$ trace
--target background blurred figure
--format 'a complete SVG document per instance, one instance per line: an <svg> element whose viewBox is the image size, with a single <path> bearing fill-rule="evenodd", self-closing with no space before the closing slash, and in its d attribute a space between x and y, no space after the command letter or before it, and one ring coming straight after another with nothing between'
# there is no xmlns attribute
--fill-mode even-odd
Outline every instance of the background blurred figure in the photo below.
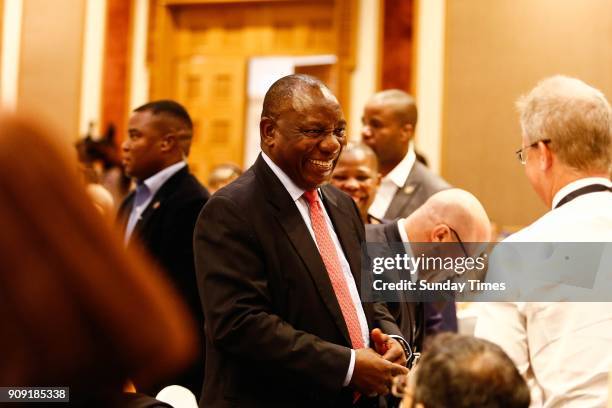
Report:
<svg viewBox="0 0 612 408"><path fill-rule="evenodd" d="M86 191L92 200L95 206L101 214L105 215L109 219L113 217L115 212L115 206L112 194L105 188L101 184L95 183L89 183L86 187Z"/></svg>
<svg viewBox="0 0 612 408"><path fill-rule="evenodd" d="M516 153L519 160L525 167L525 173L530 184L541 199L551 210L532 224L508 238L506 242L609 242L612 237L612 183L609 178L609 169L612 162L612 107L600 91L577 79L561 76L555 76L544 80L518 101L522 134L521 148ZM535 406L564 407L604 406L608 398L608 375L612 362L612 311L609 303L585 302L569 303L567 294L575 289L571 288L562 296L563 302L515 302L482 304L476 326L476 335L498 343L515 362L520 372L528 379ZM551 293L565 285L549 280L538 289Z"/></svg>
<svg viewBox="0 0 612 408"><path fill-rule="evenodd" d="M408 216L419 207L432 195L442 190L450 188L449 184L418 161L414 149L413 139L418 117L418 112L414 98L405 92L397 89L392 89L379 92L373 95L364 107L362 135L363 142L375 151L379 164L379 170L383 177L374 201L368 210L370 215L376 218L393 220ZM440 311L443 317L439 330L448 331L457 331L456 311L454 302L448 302Z"/></svg>
<svg viewBox="0 0 612 408"><path fill-rule="evenodd" d="M369 210L370 214L380 219L386 218L391 220L401 217L405 217L421 206L432 194L451 187L446 182L417 160L412 143L417 122L417 109L414 98L403 91L393 89L377 93L371 97L364 109L362 135L363 142L372 148L377 156L379 164L379 170L383 177L377 196Z"/></svg>
<svg viewBox="0 0 612 408"><path fill-rule="evenodd" d="M377 223L382 221L368 214L368 210L375 197L381 178L378 168L378 162L374 151L365 144L348 143L341 154L332 175L331 184L348 194L353 200L357 206L364 224Z"/></svg>
<svg viewBox="0 0 612 408"><path fill-rule="evenodd" d="M230 163L226 163L215 166L212 170L208 178L208 189L211 194L230 183L234 180L238 178L242 173L242 169L238 166L234 164Z"/></svg>
<svg viewBox="0 0 612 408"><path fill-rule="evenodd" d="M437 254L428 254L435 248L430 244L441 242L447 243L458 242L463 250L471 252L465 256L475 256L474 249L466 243L475 242L486 242L490 236L490 225L486 211L477 198L467 191L459 189L448 189L435 194L414 212L407 217L390 223L366 226L366 236L369 243L380 243L391 244L400 242L408 243L413 254L423 254L431 256L441 256ZM396 302L388 302L388 307L397 321L404 336L418 352L423 348L423 338L425 334L430 335L438 332L441 316L433 312L437 307L435 302L415 303L402 297ZM435 276L436 280L453 279L457 276ZM429 278L424 270L419 270L420 278Z"/></svg>
<svg viewBox="0 0 612 408"><path fill-rule="evenodd" d="M193 125L188 112L177 101L161 100L148 103L134 110L128 124L128 136L122 145L123 161L126 174L134 178L137 183L136 190L126 197L119 210L119 218L122 223L125 242L129 245L136 241L142 242L149 253L167 273L168 278L175 285L197 323L201 346L199 355L194 357L191 367L175 378L171 378L147 391L152 393L160 391L165 385L176 384L188 387L199 399L204 375L204 320L196 281L192 238L197 217L209 197L209 193L191 173L185 161L189 153L193 134Z"/></svg>
<svg viewBox="0 0 612 408"><path fill-rule="evenodd" d="M82 163L84 172L88 182L98 184L105 188L112 196L114 203L120 203L129 192L130 183L130 179L124 175L121 165L120 149L115 139L115 129L113 125L109 125L107 130L104 135L97 139L92 134L93 124L90 124L90 128L87 135L76 143L79 161Z"/></svg>
<svg viewBox="0 0 612 408"><path fill-rule="evenodd" d="M398 385L400 393L405 395L401 408L446 408L450 407L459 408L529 408L530 400L528 387L511 360L500 347L488 341L467 336L450 333L444 333L434 337L428 349L421 359L416 369L410 373L408 381Z"/></svg>
<svg viewBox="0 0 612 408"><path fill-rule="evenodd" d="M41 129L18 120L2 118L0 122L0 215L3 232L0 236L0 316L1 326L0 339L0 383L4 386L69 386L72 406L102 407L122 406L127 397L121 395L122 385L129 377L145 384L151 383L183 366L194 353L193 329L185 308L154 266L133 251L126 255L119 236L96 210L87 196L74 157ZM131 394L128 399L134 403L142 398Z"/></svg>

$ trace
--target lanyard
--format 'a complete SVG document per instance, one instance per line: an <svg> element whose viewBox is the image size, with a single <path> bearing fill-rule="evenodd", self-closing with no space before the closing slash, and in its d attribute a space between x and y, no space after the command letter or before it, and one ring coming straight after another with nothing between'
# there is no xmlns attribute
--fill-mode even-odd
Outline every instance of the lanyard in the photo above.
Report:
<svg viewBox="0 0 612 408"><path fill-rule="evenodd" d="M581 188L574 191L565 196L564 198L559 201L555 208L556 209L576 198L582 195L597 192L601 192L605 191L612 192L612 188L602 184L593 184Z"/></svg>

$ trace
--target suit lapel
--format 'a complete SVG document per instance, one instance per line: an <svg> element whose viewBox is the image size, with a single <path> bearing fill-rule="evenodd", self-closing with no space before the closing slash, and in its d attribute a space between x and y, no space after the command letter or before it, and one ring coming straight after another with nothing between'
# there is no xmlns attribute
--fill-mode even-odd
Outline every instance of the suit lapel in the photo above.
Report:
<svg viewBox="0 0 612 408"><path fill-rule="evenodd" d="M317 247L295 203L283 185L260 155L254 166L256 174L260 183L260 188L265 191L269 202L274 210L274 215L280 224L296 252L300 257L314 282L323 302L326 306L347 344L351 344L349 333L328 274Z"/></svg>
<svg viewBox="0 0 612 408"><path fill-rule="evenodd" d="M188 166L185 166L176 173L171 176L158 190L147 207L141 215L134 228L134 230L130 238L130 242L134 236L140 234L147 226L152 218L163 205L165 200L175 191L177 186L183 178L188 177L189 173ZM130 206L130 212L131 210L131 204ZM129 211L128 213L128 219L129 217Z"/></svg>
<svg viewBox="0 0 612 408"><path fill-rule="evenodd" d="M385 215L385 219L393 220L403 216L407 213L406 209L410 206L417 194L417 193L421 186L421 181L415 171L416 166L413 165L413 167L410 172L403 187L399 189L393 198L389 207Z"/></svg>
<svg viewBox="0 0 612 408"><path fill-rule="evenodd" d="M123 201L121 205L117 214L117 221L121 229L122 233L125 233L126 228L132 208L135 195L135 191L131 191L128 195Z"/></svg>

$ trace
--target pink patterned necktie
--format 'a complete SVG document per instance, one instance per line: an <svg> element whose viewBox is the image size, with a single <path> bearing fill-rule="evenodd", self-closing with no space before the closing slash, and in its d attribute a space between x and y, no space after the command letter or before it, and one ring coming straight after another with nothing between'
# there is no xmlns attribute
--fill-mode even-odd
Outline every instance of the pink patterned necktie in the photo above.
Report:
<svg viewBox="0 0 612 408"><path fill-rule="evenodd" d="M318 248L329 276L345 322L347 326L353 349L359 349L365 346L361 332L361 327L358 318L356 308L350 295L349 288L343 273L336 248L329 233L322 208L320 202L317 198L318 195L316 190L308 190L303 195L309 205L310 217Z"/></svg>

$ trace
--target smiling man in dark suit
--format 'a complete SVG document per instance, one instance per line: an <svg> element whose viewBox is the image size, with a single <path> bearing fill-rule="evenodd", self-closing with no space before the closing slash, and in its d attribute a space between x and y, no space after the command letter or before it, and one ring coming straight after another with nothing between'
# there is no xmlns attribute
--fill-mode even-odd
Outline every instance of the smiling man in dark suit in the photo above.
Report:
<svg viewBox="0 0 612 408"><path fill-rule="evenodd" d="M379 304L362 303L359 297L361 262L360 246L364 238L364 230L357 208L348 196L326 183L346 142L344 116L336 98L319 80L303 75L290 75L275 82L265 96L260 128L262 153L252 167L230 185L218 191L204 208L198 220L195 237L196 269L207 324L206 380L200 405L208 407L328 407L373 406L377 400L366 396L388 393L393 375L408 372L403 365L406 360L400 341L384 333L399 335L400 331L385 307Z"/></svg>
<svg viewBox="0 0 612 408"><path fill-rule="evenodd" d="M120 208L119 215L124 231L125 241L128 245L135 240L140 241L154 259L166 270L169 280L175 285L197 323L203 347L203 331L204 325L195 275L192 239L197 216L209 197L209 193L190 172L185 160L189 152L193 130L192 121L183 106L171 100L161 100L148 103L136 109L129 120L127 137L122 146L122 161L126 174L136 180L138 188L125 199ZM203 381L203 357L199 354L194 360L193 365L177 377L168 380L167 384L177 384L189 388L196 396L200 393ZM160 390L156 388L146 391L150 393Z"/></svg>

